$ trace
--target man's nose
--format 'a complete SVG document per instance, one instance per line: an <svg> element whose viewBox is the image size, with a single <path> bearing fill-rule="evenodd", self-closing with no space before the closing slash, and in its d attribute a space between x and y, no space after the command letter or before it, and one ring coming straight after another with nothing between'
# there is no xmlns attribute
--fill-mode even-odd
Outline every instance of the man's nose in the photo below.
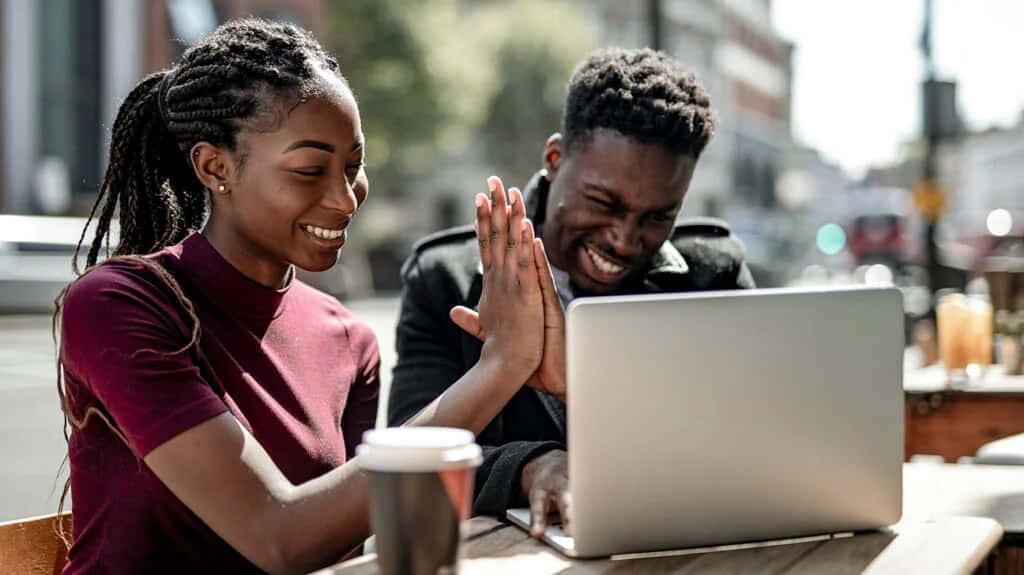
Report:
<svg viewBox="0 0 1024 575"><path fill-rule="evenodd" d="M610 239L610 246L616 254L626 259L632 258L639 254L642 250L639 231L637 223L632 217L628 216L618 220L611 230Z"/></svg>

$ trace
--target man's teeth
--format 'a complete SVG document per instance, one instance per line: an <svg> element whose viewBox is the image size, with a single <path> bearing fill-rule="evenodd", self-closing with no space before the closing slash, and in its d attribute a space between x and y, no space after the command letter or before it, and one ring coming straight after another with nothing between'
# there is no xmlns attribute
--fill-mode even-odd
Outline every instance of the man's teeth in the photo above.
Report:
<svg viewBox="0 0 1024 575"><path fill-rule="evenodd" d="M332 230L309 225L301 225L302 229L315 236L321 239L330 240L339 239L344 233L345 229L336 230Z"/></svg>
<svg viewBox="0 0 1024 575"><path fill-rule="evenodd" d="M625 268L622 266L614 263L608 260L591 248L587 247L586 251L597 268L601 271L608 274L616 274L621 272Z"/></svg>

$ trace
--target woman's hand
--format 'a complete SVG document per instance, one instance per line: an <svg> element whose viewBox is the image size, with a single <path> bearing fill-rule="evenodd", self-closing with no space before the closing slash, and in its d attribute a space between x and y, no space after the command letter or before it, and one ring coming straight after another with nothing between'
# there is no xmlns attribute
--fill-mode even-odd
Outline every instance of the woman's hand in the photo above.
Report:
<svg viewBox="0 0 1024 575"><path fill-rule="evenodd" d="M481 362L497 362L505 372L521 373L523 382L541 365L545 331L541 285L538 277L536 258L543 250L533 231L532 223L526 218L524 202L520 192L513 187L508 194L508 202L501 180L492 176L488 181L490 199L482 195L476 197L476 229L483 272L483 287L478 313L463 306L454 307L449 314L455 323L484 342L481 357Z"/></svg>
<svg viewBox="0 0 1024 575"><path fill-rule="evenodd" d="M565 328L564 315L554 284L543 243L538 239L533 242L533 259L537 284L540 290L540 303L523 305L537 305L543 312L543 337L542 356L539 366L531 374L526 384L564 400L566 392L565 377ZM461 329L485 342L489 341L486 315L490 315L492 303L488 295L488 270L493 268L493 250L495 245L494 230L503 227L512 230L514 224L495 223L497 217L495 206L504 206L503 201L489 201L481 195L477 197L477 234L480 241L480 256L484 271L484 289L479 305L480 313L463 306L453 308L450 314L452 319ZM512 189L510 193L512 200L511 210L514 218L518 215L529 226L532 235L532 224L525 217L525 207L518 190ZM515 304L505 303L504 312L515 312L509 307ZM488 183L494 182L500 191L501 185L500 180L493 178ZM520 267L519 273L526 272Z"/></svg>

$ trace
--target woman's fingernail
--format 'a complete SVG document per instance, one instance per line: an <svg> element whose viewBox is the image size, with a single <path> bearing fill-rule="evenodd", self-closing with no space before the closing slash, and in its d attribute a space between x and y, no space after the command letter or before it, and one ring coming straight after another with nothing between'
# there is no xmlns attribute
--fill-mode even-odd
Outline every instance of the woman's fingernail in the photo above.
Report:
<svg viewBox="0 0 1024 575"><path fill-rule="evenodd" d="M486 200L485 196L481 194L477 194L475 197L475 202L476 208L483 208L485 204Z"/></svg>
<svg viewBox="0 0 1024 575"><path fill-rule="evenodd" d="M487 179L488 190L492 194L496 193L498 185L498 179L496 176L492 176Z"/></svg>

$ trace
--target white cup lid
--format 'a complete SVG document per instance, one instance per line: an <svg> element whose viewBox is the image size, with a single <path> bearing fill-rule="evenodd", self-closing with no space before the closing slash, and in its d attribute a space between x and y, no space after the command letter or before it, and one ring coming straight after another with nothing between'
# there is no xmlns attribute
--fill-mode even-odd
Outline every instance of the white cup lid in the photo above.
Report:
<svg viewBox="0 0 1024 575"><path fill-rule="evenodd" d="M363 442L356 449L360 468L375 471L412 472L425 472L464 467L476 467L482 462L481 448L475 443L473 434L467 430L454 428L409 426L369 430L363 434Z"/></svg>

